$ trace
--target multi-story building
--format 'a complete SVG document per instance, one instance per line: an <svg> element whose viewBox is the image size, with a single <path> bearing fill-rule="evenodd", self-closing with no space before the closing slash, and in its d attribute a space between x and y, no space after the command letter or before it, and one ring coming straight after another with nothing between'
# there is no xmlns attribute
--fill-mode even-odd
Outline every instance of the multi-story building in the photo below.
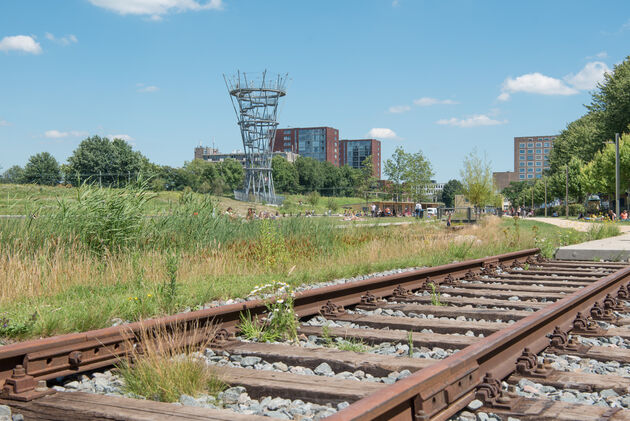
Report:
<svg viewBox="0 0 630 421"><path fill-rule="evenodd" d="M440 194L443 190L445 183L438 183L434 180L430 180L431 182L432 183L424 187L425 193L429 200L431 200L435 203L440 195Z"/></svg>
<svg viewBox="0 0 630 421"><path fill-rule="evenodd" d="M194 159L202 159L211 162L221 162L228 158L233 159L239 162L245 166L246 156L243 151L236 150L229 153L220 153L218 149L207 147L199 146L195 148ZM290 162L294 162L298 155L291 152L273 152L273 155L280 155Z"/></svg>
<svg viewBox="0 0 630 421"><path fill-rule="evenodd" d="M557 135L546 135L544 136L536 136L514 137L514 171L518 176L519 181L531 179L541 178L544 170L549 168L549 157L555 140Z"/></svg>
<svg viewBox="0 0 630 421"><path fill-rule="evenodd" d="M328 161L336 166L340 166L339 137L339 130L329 127L306 127L304 128L291 128L277 129L272 147L273 151L297 153L301 156L308 157L321 161Z"/></svg>
<svg viewBox="0 0 630 421"><path fill-rule="evenodd" d="M379 179L381 178L381 142L375 139L346 139L340 141L340 158L339 165L348 165L353 168L360 169L364 160L369 156L371 156L373 167L373 176Z"/></svg>

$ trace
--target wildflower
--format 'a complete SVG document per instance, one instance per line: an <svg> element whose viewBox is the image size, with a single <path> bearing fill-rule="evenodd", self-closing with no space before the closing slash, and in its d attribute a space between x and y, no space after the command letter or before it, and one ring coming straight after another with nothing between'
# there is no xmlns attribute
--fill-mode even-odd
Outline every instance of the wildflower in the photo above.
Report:
<svg viewBox="0 0 630 421"><path fill-rule="evenodd" d="M152 294L147 294L147 297L152 297Z"/></svg>
<svg viewBox="0 0 630 421"><path fill-rule="evenodd" d="M134 301L135 299L137 302L138 298L139 297L134 297Z"/></svg>

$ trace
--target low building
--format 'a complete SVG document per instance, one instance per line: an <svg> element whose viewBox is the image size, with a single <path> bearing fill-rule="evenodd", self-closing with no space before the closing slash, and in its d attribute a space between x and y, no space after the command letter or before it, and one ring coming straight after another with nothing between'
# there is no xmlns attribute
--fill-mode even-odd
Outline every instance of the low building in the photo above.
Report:
<svg viewBox="0 0 630 421"><path fill-rule="evenodd" d="M246 155L243 151L237 150L233 151L230 153L220 153L218 149L214 148L200 146L195 148L194 159L202 159L211 162L221 162L228 158L233 159L239 162L243 165L245 165ZM299 155L291 152L273 152L273 156L278 155L283 157L290 162L294 162Z"/></svg>
<svg viewBox="0 0 630 421"><path fill-rule="evenodd" d="M509 182L518 181L523 181L519 176L517 172L506 171L504 172L493 172L493 180L495 188L499 191L501 191L511 183Z"/></svg>

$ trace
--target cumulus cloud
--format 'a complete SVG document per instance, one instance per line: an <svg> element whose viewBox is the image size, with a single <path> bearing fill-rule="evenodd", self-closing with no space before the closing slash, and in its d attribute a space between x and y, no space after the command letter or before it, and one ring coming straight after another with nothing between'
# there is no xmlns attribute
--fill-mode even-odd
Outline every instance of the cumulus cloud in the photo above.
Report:
<svg viewBox="0 0 630 421"><path fill-rule="evenodd" d="M578 90L567 85L561 80L536 72L519 76L513 79L508 77L503 83L502 92L497 99L504 101L510 98L510 94L521 92L545 95L570 95L577 94Z"/></svg>
<svg viewBox="0 0 630 421"><path fill-rule="evenodd" d="M491 126L503 124L507 123L507 120L497 120L492 118L487 115L483 114L479 114L477 115L473 115L468 118L460 119L453 117L449 119L442 119L435 122L440 125L448 125L460 127L465 128L481 126Z"/></svg>
<svg viewBox="0 0 630 421"><path fill-rule="evenodd" d="M76 36L72 34L61 37L56 37L54 34L50 33L46 33L45 35L46 39L47 39L58 44L65 46L79 42Z"/></svg>
<svg viewBox="0 0 630 421"><path fill-rule="evenodd" d="M6 51L4 52L15 51L21 51L26 53L35 54L40 54L42 51L41 45L31 36L23 35L18 35L16 36L7 36L0 40L0 51Z"/></svg>
<svg viewBox="0 0 630 421"><path fill-rule="evenodd" d="M572 74L565 76L564 80L577 89L584 90L590 90L595 88L598 82L603 81L605 73L611 73L611 69L603 62L599 61L595 61L586 64L584 68L574 75Z"/></svg>
<svg viewBox="0 0 630 421"><path fill-rule="evenodd" d="M395 106L389 107L388 112L391 113L402 113L410 111L411 107L406 105L397 105L399 106Z"/></svg>
<svg viewBox="0 0 630 421"><path fill-rule="evenodd" d="M160 89L156 86L152 85L146 85L142 83L138 83L136 86L138 87L137 92L144 93L150 93L158 91Z"/></svg>
<svg viewBox="0 0 630 421"><path fill-rule="evenodd" d="M10 125L10 123L8 121L0 119L0 127L6 127Z"/></svg>
<svg viewBox="0 0 630 421"><path fill-rule="evenodd" d="M127 142L129 142L135 140L134 138L127 134L110 134L105 137L108 137L110 139L116 139L116 138L124 140Z"/></svg>
<svg viewBox="0 0 630 421"><path fill-rule="evenodd" d="M373 128L368 132L367 136L370 138L392 139L396 139L397 137L396 133L392 130L388 128Z"/></svg>
<svg viewBox="0 0 630 421"><path fill-rule="evenodd" d="M53 130L49 130L44 133L44 137L48 138L55 139L70 137L78 137L87 136L89 132L79 131L65 131Z"/></svg>
<svg viewBox="0 0 630 421"><path fill-rule="evenodd" d="M414 104L418 106L428 106L441 104L448 105L459 104L457 103L459 102L448 99L442 100L434 98L427 97L423 97L413 101Z"/></svg>
<svg viewBox="0 0 630 421"><path fill-rule="evenodd" d="M212 9L222 9L222 0L88 0L92 5L103 8L124 15L143 15L147 16L152 20L159 21L165 15L171 12L175 12L196 11Z"/></svg>

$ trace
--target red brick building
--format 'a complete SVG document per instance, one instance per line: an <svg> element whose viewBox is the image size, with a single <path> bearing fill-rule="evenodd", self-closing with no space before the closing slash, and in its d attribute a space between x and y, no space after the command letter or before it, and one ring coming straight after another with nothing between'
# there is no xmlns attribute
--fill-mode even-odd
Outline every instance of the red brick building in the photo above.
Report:
<svg viewBox="0 0 630 421"><path fill-rule="evenodd" d="M293 152L305 157L310 157L319 161L328 161L332 163L336 166L340 166L339 143L339 130L329 127L307 127L305 128L291 128L277 129L272 149L279 152Z"/></svg>
<svg viewBox="0 0 630 421"><path fill-rule="evenodd" d="M340 165L348 165L353 168L360 169L366 157L371 156L373 165L373 176L379 179L381 178L381 142L375 139L345 139L340 141Z"/></svg>

